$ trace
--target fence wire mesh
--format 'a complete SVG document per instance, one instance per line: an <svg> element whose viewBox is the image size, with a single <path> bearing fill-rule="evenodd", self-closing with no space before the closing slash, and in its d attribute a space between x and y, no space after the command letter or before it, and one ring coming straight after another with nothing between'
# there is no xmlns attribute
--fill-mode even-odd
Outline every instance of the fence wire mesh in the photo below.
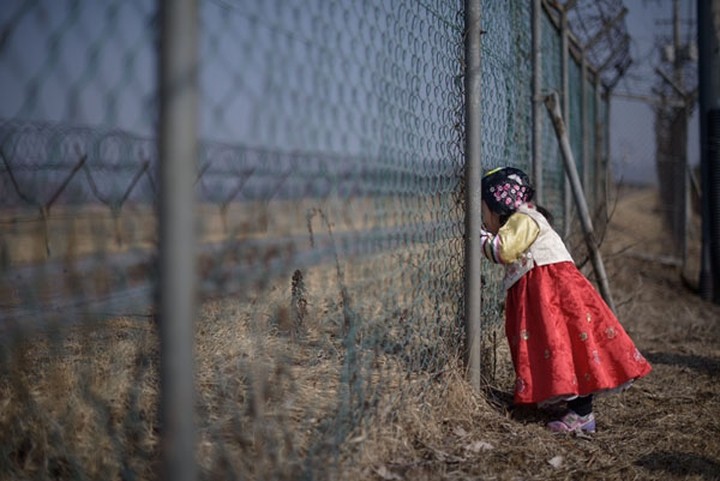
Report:
<svg viewBox="0 0 720 481"><path fill-rule="evenodd" d="M482 72L482 91L493 94L481 95L483 117L482 128L482 150L483 167L489 169L501 166L515 166L531 173L532 163L532 104L533 100L532 83L533 57L529 54L532 50L532 2L516 2L506 5L496 2L487 2L482 13L482 29L485 33L481 50ZM502 288L502 269L487 263L482 263L483 290L482 295L482 320L485 333L484 366L492 369L495 350L487 333L502 323L504 295Z"/></svg>
<svg viewBox="0 0 720 481"><path fill-rule="evenodd" d="M550 115L544 107L541 111L542 137L541 142L542 174L544 189L542 193L544 206L554 215L556 220L555 225L559 232L566 232L566 194L563 161ZM562 54L562 46L561 31L553 21L553 17L545 12L541 17L541 49L542 53L541 96L553 91L563 92Z"/></svg>
<svg viewBox="0 0 720 481"><path fill-rule="evenodd" d="M403 407L418 406L447 388L449 370L462 370L464 254L463 2L459 0L400 1L208 0L199 2L200 48L199 64L200 138L195 185L200 309L195 324L198 454L202 478L323 479L352 459L367 430L396 421ZM0 291L3 303L0 390L5 407L0 415L0 478L153 479L160 446L158 344L155 317L157 237L157 5L150 0L92 1L7 0L0 12L0 91L0 189ZM532 168L532 15L542 15L542 91L562 90L561 34L547 11L534 12L530 2L484 2L482 19L483 165ZM542 111L543 195L560 225L568 222L563 166L548 115ZM484 264L483 321L488 330L502 321L500 271ZM579 101L581 76L576 65L570 76L572 140L578 151L593 127L577 128L578 118L591 116ZM603 170L593 169L587 182L602 180ZM594 84L588 85L586 101L595 104ZM603 160L592 142L588 155Z"/></svg>

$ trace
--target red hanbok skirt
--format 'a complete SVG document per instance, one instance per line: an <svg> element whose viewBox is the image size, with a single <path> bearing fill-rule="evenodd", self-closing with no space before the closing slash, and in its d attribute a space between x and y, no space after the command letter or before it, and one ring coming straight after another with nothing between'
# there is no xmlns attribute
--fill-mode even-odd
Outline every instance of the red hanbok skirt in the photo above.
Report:
<svg viewBox="0 0 720 481"><path fill-rule="evenodd" d="M571 262L563 262L533 268L507 291L506 308L506 331L516 375L514 403L546 405L580 396L621 389L628 386L635 380L648 374L652 369L595 288Z"/></svg>

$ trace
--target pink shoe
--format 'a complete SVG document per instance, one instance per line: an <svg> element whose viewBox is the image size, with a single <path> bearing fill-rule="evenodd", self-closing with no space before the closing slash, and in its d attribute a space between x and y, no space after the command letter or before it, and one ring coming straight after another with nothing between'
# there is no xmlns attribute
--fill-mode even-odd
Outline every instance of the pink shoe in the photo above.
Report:
<svg viewBox="0 0 720 481"><path fill-rule="evenodd" d="M570 409L562 418L548 423L547 427L550 431L558 433L569 432L581 432L594 433L596 429L596 424L594 416L592 413L585 416L580 416Z"/></svg>

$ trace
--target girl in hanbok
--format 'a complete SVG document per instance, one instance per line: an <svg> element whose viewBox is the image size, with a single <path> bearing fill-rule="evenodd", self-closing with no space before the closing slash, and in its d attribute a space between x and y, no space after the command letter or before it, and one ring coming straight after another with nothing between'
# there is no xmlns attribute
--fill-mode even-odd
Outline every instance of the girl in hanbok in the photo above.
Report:
<svg viewBox="0 0 720 481"><path fill-rule="evenodd" d="M516 376L514 391L514 404L531 404L542 407L565 401L567 409L560 418L548 423L547 427L554 432L595 432L596 424L592 402L595 394L622 390L651 371L651 366L638 350L614 314L593 286L577 268L563 241L550 225L547 211L532 203L534 191L527 175L519 169L506 167L489 171L482 179L482 249L488 260L505 266L504 286L506 290L505 328Z"/></svg>

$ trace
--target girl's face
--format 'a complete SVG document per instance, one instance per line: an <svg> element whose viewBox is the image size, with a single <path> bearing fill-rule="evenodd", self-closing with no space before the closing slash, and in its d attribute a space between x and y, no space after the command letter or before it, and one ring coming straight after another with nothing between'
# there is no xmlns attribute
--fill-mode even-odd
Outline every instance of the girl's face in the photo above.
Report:
<svg viewBox="0 0 720 481"><path fill-rule="evenodd" d="M501 226L500 223L500 216L491 211L485 201L482 201L482 206L481 210L482 214L482 220L484 228L493 234L497 234Z"/></svg>

